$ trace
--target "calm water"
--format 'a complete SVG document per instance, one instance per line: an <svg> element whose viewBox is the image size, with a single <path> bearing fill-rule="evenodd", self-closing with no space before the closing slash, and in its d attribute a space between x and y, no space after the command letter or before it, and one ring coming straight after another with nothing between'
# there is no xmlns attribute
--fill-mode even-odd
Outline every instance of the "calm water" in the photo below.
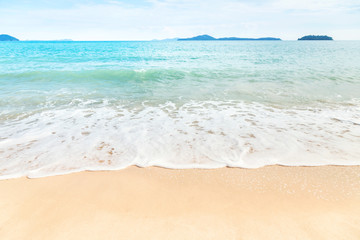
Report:
<svg viewBox="0 0 360 240"><path fill-rule="evenodd" d="M330 164L349 165L360 164L360 41L301 41L266 42L0 42L0 178L24 176L37 177L90 169L120 169L130 165L147 166L155 165L173 168L214 168L228 166L253 168L272 164L295 165L323 165Z"/></svg>

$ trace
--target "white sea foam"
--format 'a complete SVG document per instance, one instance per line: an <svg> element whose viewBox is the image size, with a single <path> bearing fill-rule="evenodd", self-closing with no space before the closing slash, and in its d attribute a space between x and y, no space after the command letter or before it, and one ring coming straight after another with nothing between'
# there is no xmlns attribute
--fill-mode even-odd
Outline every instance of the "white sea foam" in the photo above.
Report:
<svg viewBox="0 0 360 240"><path fill-rule="evenodd" d="M303 165L310 166L334 164L339 165L360 165L360 110L358 106L350 104L339 107L305 108L281 108L271 107L257 103L247 103L239 101L191 101L184 104L169 102L157 105L149 105L145 102L137 107L118 106L110 104L94 107L85 104L71 108L46 110L21 118L6 121L0 125L0 179L24 176L37 177L60 174L76 171L87 170L121 169L130 165L147 166L161 166L169 168L214 168L226 166L252 168L275 164L294 166Z"/></svg>

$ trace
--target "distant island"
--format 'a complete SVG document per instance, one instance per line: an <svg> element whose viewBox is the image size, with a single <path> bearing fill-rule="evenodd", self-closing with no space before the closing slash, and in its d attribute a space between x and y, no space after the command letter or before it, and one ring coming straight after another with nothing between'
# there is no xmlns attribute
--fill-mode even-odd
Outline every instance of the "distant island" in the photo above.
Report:
<svg viewBox="0 0 360 240"><path fill-rule="evenodd" d="M163 41L178 41L178 38L168 38L166 39L162 39L158 40L160 39L154 39L150 41L160 42L159 41L165 42Z"/></svg>
<svg viewBox="0 0 360 240"><path fill-rule="evenodd" d="M297 39L300 41L301 40L333 40L333 38L325 35L309 35L305 36Z"/></svg>
<svg viewBox="0 0 360 240"><path fill-rule="evenodd" d="M71 39L57 39L55 40L50 40L53 41L57 41L70 42L75 41Z"/></svg>
<svg viewBox="0 0 360 240"><path fill-rule="evenodd" d="M200 35L195 37L189 38L179 38L178 41L269 41L267 40L276 41L281 41L281 39L279 38L268 37L260 38L245 38L231 37L219 38L215 38L209 35Z"/></svg>
<svg viewBox="0 0 360 240"><path fill-rule="evenodd" d="M69 39L56 39L54 40L25 40L23 41L34 42L71 42L75 40Z"/></svg>
<svg viewBox="0 0 360 240"><path fill-rule="evenodd" d="M0 41L18 41L20 40L16 38L6 34L0 34Z"/></svg>

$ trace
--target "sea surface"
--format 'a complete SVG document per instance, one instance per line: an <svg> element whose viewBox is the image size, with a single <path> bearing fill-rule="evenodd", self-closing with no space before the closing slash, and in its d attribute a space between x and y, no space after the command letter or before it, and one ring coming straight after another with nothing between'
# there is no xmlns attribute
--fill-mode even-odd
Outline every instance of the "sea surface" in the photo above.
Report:
<svg viewBox="0 0 360 240"><path fill-rule="evenodd" d="M121 169L131 165L144 166L160 166L168 168L218 168L228 166L233 167L254 168L276 164L292 166L342 165L360 165L360 41L232 41L206 42L197 41L193 42L0 42L0 179L24 176L37 177L87 170Z"/></svg>

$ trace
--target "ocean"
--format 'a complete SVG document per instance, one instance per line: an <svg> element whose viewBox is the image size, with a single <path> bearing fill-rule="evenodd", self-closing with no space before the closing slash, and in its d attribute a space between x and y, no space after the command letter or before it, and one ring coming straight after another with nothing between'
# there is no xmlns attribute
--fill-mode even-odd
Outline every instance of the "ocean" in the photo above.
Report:
<svg viewBox="0 0 360 240"><path fill-rule="evenodd" d="M173 168L212 168L231 167L254 168L275 164L291 166L346 165L360 165L360 41L205 41L173 42L149 41L145 42L0 42L0 179L14 178L23 176L38 177L88 170L109 170L126 168L131 165Z"/></svg>

